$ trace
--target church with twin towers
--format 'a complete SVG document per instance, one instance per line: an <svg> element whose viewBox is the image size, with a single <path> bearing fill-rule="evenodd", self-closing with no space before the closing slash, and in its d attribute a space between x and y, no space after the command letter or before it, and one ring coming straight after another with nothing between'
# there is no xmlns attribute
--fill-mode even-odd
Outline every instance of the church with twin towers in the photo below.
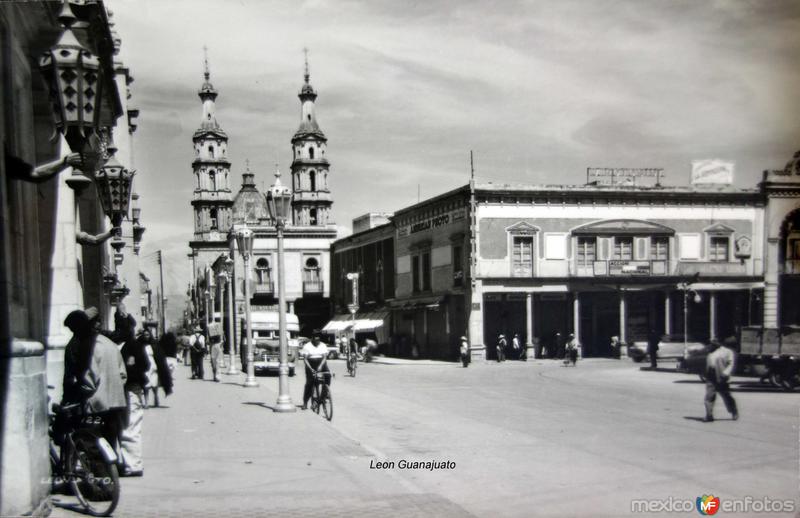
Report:
<svg viewBox="0 0 800 518"><path fill-rule="evenodd" d="M279 182L292 188L291 219L284 230L286 311L298 315L301 334L306 335L325 325L331 315L329 278L330 266L330 245L338 236L331 212L333 200L329 186L330 165L326 155L327 139L317 121L315 112L316 90L311 86L308 60L306 56L304 80L299 93L300 107L300 123L290 140L292 159L289 179L277 170L273 173L252 171L245 160L240 185L234 175L228 147L228 136L217 119L216 102L219 92L212 86L208 60L205 60L204 80L198 92L202 104L200 124L192 136L193 156L191 166L194 189L191 203L194 223L189 255L193 275L190 289L194 316L197 320L224 322L227 329L227 300L222 300L218 277L230 256L234 261L233 280L235 322L237 341L241 335L240 327L244 312L244 280L250 278L251 305L254 311L278 309L277 232L267 208L265 193L258 189L257 182L268 185ZM245 275L243 259L235 248L234 229L245 225L255 233L249 275Z"/></svg>

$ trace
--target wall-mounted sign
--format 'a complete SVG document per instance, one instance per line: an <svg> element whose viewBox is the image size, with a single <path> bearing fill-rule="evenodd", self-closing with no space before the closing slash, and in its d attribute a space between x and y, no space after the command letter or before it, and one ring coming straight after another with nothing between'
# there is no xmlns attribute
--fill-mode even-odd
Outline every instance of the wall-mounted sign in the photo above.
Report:
<svg viewBox="0 0 800 518"><path fill-rule="evenodd" d="M692 161L692 184L717 184L728 185L733 183L734 163L717 159L707 159L705 160L696 160Z"/></svg>
<svg viewBox="0 0 800 518"><path fill-rule="evenodd" d="M618 186L655 186L660 185L660 181L663 176L663 168L587 168L587 184L595 185Z"/></svg>
<svg viewBox="0 0 800 518"><path fill-rule="evenodd" d="M750 238L746 236L739 236L735 241L735 257L744 259L751 257L751 249L752 247Z"/></svg>
<svg viewBox="0 0 800 518"><path fill-rule="evenodd" d="M398 228L398 237L404 237L416 233L445 226L457 221L465 219L465 214L464 209L459 209L455 211L438 215L407 225Z"/></svg>
<svg viewBox="0 0 800 518"><path fill-rule="evenodd" d="M609 263L609 275L621 275L629 276L651 275L650 261L636 261L612 260Z"/></svg>

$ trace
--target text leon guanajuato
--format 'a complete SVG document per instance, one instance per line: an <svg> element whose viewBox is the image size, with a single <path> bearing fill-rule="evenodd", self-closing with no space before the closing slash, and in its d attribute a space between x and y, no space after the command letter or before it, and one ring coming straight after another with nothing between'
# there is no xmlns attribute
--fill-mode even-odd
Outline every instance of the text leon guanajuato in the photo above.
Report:
<svg viewBox="0 0 800 518"><path fill-rule="evenodd" d="M370 459L369 469L376 470L388 470L392 469L411 470L427 470L431 471L440 470L454 470L456 467L456 463L452 461L417 461L402 459L398 461L378 460Z"/></svg>

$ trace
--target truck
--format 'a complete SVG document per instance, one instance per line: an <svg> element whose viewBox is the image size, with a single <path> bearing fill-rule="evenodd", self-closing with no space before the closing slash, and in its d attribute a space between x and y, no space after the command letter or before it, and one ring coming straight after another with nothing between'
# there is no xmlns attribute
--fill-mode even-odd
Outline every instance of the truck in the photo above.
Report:
<svg viewBox="0 0 800 518"><path fill-rule="evenodd" d="M744 362L764 365L765 370L765 376L773 384L790 391L800 385L800 326L785 326L779 329L770 329L758 327L742 327L740 337L740 359Z"/></svg>
<svg viewBox="0 0 800 518"><path fill-rule="evenodd" d="M736 361L736 375L753 376L791 392L800 385L800 326L785 326L780 329L771 329L758 326L741 327L738 338L739 348ZM708 347L704 345L700 348L691 348L686 351L683 358L678 360L678 371L697 374L704 380Z"/></svg>
<svg viewBox="0 0 800 518"><path fill-rule="evenodd" d="M253 342L254 372L259 373L278 372L279 366L279 315L277 311L267 310L251 311L251 322ZM288 336L288 355L289 375L294 376L299 344L299 321L297 315L290 313L286 313L286 325ZM242 337L241 342L243 351L246 338L246 320L243 316L241 320Z"/></svg>

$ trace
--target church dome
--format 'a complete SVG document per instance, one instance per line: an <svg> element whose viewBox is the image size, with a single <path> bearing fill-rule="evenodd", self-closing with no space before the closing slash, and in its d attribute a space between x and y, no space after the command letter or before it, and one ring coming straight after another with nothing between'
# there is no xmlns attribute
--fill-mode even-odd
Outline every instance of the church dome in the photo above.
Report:
<svg viewBox="0 0 800 518"><path fill-rule="evenodd" d="M251 223L262 223L267 221L269 217L266 201L264 195L257 190L254 181L254 175L249 172L243 174L243 182L240 190L235 197L232 208L232 218L234 224Z"/></svg>

